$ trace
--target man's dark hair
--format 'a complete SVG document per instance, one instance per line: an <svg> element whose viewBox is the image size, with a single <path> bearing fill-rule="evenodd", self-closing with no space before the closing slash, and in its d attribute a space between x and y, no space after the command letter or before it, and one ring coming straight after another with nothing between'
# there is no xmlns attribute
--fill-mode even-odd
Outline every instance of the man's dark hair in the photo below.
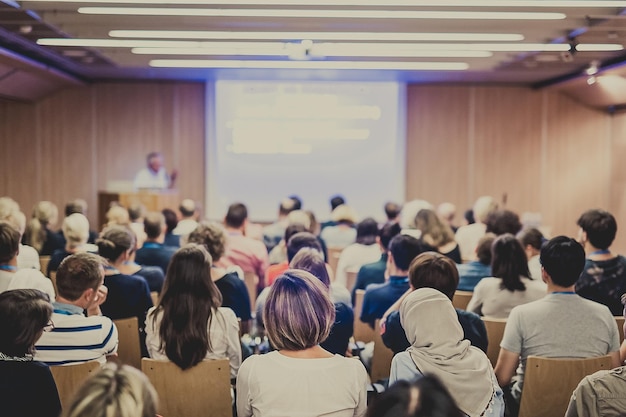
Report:
<svg viewBox="0 0 626 417"><path fill-rule="evenodd" d="M20 232L7 222L1 220L0 225L0 264L4 264L9 262L18 253L20 240Z"/></svg>
<svg viewBox="0 0 626 417"><path fill-rule="evenodd" d="M166 208L162 210L162 214L164 215L165 219L167 233L171 233L176 227L178 223L178 219L176 214L173 210Z"/></svg>
<svg viewBox="0 0 626 417"><path fill-rule="evenodd" d="M244 223L248 216L247 208L244 204L240 203L234 203L229 206L225 219L226 226L233 228L240 228Z"/></svg>
<svg viewBox="0 0 626 417"><path fill-rule="evenodd" d="M475 222L474 214L472 209L469 209L464 212L464 217L467 222L468 226L470 224L474 224Z"/></svg>
<svg viewBox="0 0 626 417"><path fill-rule="evenodd" d="M287 254L288 262L291 262L300 249L305 248L305 247L315 249L323 254L323 250L320 243L315 235L309 232L298 232L289 238L287 245Z"/></svg>
<svg viewBox="0 0 626 417"><path fill-rule="evenodd" d="M150 212L146 214L144 221L144 230L146 234L148 239L154 239L158 238L161 234L166 224L164 215L160 212Z"/></svg>
<svg viewBox="0 0 626 417"><path fill-rule="evenodd" d="M58 294L64 298L71 301L75 301L88 289L98 290L103 278L102 267L107 263L104 259L98 255L87 253L78 253L65 258L61 263L57 271L56 280Z"/></svg>
<svg viewBox="0 0 626 417"><path fill-rule="evenodd" d="M394 202L387 202L384 207L384 210L386 214L388 220L392 221L398 217L402 209L402 206Z"/></svg>
<svg viewBox="0 0 626 417"><path fill-rule="evenodd" d="M437 252L428 251L419 255L410 263L408 276L413 289L426 288L432 288L444 293L451 301L457 288L459 280L458 270L455 263L449 258Z"/></svg>
<svg viewBox="0 0 626 417"><path fill-rule="evenodd" d="M356 243L367 245L371 245L375 243L379 232L378 223L372 217L368 217L357 224L357 230Z"/></svg>
<svg viewBox="0 0 626 417"><path fill-rule="evenodd" d="M292 195L288 197L294 201L294 205L293 210L301 210L303 205L302 201L300 197L296 195Z"/></svg>
<svg viewBox="0 0 626 417"><path fill-rule="evenodd" d="M493 242L497 236L491 233L487 233L478 241L476 252L479 262L485 265L491 265L492 257L492 250L491 250Z"/></svg>
<svg viewBox="0 0 626 417"><path fill-rule="evenodd" d="M559 236L550 240L542 247L540 255L540 262L546 272L555 284L562 287L569 287L575 284L583 270L585 263L585 253L583 247L574 239L564 236Z"/></svg>
<svg viewBox="0 0 626 417"><path fill-rule="evenodd" d="M396 222L388 222L380 229L379 233L380 243L384 250L388 250L389 244L392 239L396 236L400 234L401 230L400 225Z"/></svg>
<svg viewBox="0 0 626 417"><path fill-rule="evenodd" d="M493 233L498 236L508 233L515 235L521 230L522 226L518 214L509 210L504 209L502 210L497 210L490 212L487 216L485 223L487 232Z"/></svg>
<svg viewBox="0 0 626 417"><path fill-rule="evenodd" d="M523 231L519 239L525 249L528 244L532 247L537 250L541 250L542 244L546 241L543 235L538 229L534 228L530 228Z"/></svg>
<svg viewBox="0 0 626 417"><path fill-rule="evenodd" d="M289 213L293 211L296 204L294 200L290 198L287 198L282 200L279 206L279 214L285 216L289 214Z"/></svg>
<svg viewBox="0 0 626 417"><path fill-rule="evenodd" d="M87 205L86 201L82 199L76 199L66 203L65 208L65 216L67 217L75 213L86 215Z"/></svg>
<svg viewBox="0 0 626 417"><path fill-rule="evenodd" d="M288 242L291 237L297 233L304 232L308 232L308 231L305 226L299 223L294 223L289 225L288 225L285 230L284 237L284 242Z"/></svg>
<svg viewBox="0 0 626 417"><path fill-rule="evenodd" d="M331 211L335 209L337 207L343 204L345 204L345 200L343 196L339 195L334 195L336 196L331 197L330 202L331 207Z"/></svg>
<svg viewBox="0 0 626 417"><path fill-rule="evenodd" d="M585 211L577 221L577 225L586 233L588 240L593 247L604 250L609 248L615 238L617 230L617 224L613 215L605 210L597 209Z"/></svg>
<svg viewBox="0 0 626 417"><path fill-rule="evenodd" d="M400 270L408 270L411 263L420 253L424 252L424 248L418 239L412 236L401 234L394 237L389 244L389 250L390 254L393 258L396 265Z"/></svg>

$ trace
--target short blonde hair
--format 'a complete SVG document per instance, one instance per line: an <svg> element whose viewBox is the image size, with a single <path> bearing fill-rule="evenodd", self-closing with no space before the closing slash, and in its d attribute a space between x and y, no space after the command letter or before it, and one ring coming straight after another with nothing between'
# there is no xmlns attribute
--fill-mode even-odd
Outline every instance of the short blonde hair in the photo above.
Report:
<svg viewBox="0 0 626 417"><path fill-rule="evenodd" d="M494 198L490 196L481 196L475 201L473 208L474 217L477 222L485 223L487 217L490 213L498 208L498 205Z"/></svg>
<svg viewBox="0 0 626 417"><path fill-rule="evenodd" d="M186 238L186 243L195 243L205 246L215 263L217 261L225 254L226 236L224 232L224 228L216 222L202 221Z"/></svg>
<svg viewBox="0 0 626 417"><path fill-rule="evenodd" d="M299 351L315 346L324 341L328 337L335 320L335 307L330 299L328 290L321 281L310 273L302 270L290 269L277 278L270 289L263 312L263 318L268 336L272 345L279 350Z"/></svg>
<svg viewBox="0 0 626 417"><path fill-rule="evenodd" d="M87 218L83 214L75 213L65 217L62 226L63 234L70 248L75 248L80 246L86 244L89 238L89 223Z"/></svg>
<svg viewBox="0 0 626 417"><path fill-rule="evenodd" d="M63 417L155 417L157 407L157 394L147 377L139 371L129 366L109 362L105 367L82 385L75 395L70 405L63 413Z"/></svg>

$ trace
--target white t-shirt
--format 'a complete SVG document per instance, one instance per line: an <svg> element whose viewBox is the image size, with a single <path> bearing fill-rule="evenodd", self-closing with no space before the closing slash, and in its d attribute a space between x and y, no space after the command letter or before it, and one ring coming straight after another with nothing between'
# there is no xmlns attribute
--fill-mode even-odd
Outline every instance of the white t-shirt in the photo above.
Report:
<svg viewBox="0 0 626 417"><path fill-rule="evenodd" d="M335 275L335 282L341 284L345 287L347 284L347 270L350 268L359 268L364 265L370 263L375 262L380 259L381 253L379 244L364 245L358 243L354 243L345 248L341 253L338 261L336 274Z"/></svg>
<svg viewBox="0 0 626 417"><path fill-rule="evenodd" d="M39 255L37 251L33 247L26 245L19 244L19 252L17 258L17 265L19 269L33 269L40 270L40 264Z"/></svg>
<svg viewBox="0 0 626 417"><path fill-rule="evenodd" d="M510 291L501 287L502 279L490 277L481 279L474 289L472 298L468 304L466 310L471 311L480 315L495 318L507 318L514 307L543 298L547 292L547 286L543 281L533 280L523 277L521 279L526 288L526 291Z"/></svg>
<svg viewBox="0 0 626 417"><path fill-rule="evenodd" d="M144 168L137 173L134 180L134 187L137 189L147 188L148 189L165 189L169 187L169 177L164 167L162 167L159 171L155 173L148 168Z"/></svg>
<svg viewBox="0 0 626 417"><path fill-rule="evenodd" d="M20 269L13 273L6 271L0 271L0 292L17 289L36 289L48 294L51 302L54 302L56 297L54 287L51 280L43 275L39 270L31 269Z"/></svg>
<svg viewBox="0 0 626 417"><path fill-rule="evenodd" d="M336 355L330 358L306 359L288 357L276 351L263 355L254 355L246 359L240 368L237 380L237 411L239 417L261 417L265 416L280 417L307 417L322 416L345 417L364 416L367 408L367 393L368 377L364 367L360 361Z"/></svg>
<svg viewBox="0 0 626 417"><path fill-rule="evenodd" d="M235 378L241 363L241 346L239 336L239 324L236 315L230 308L220 307L217 312L213 312L212 318L208 327L208 333L210 341L211 351L207 351L205 359L216 359L229 358L231 378ZM161 341L159 331L162 315L160 312L156 318L151 314L156 307L152 307L148 312L146 319L146 344L148 352L151 358L162 360L168 360L167 356L164 351L159 350Z"/></svg>

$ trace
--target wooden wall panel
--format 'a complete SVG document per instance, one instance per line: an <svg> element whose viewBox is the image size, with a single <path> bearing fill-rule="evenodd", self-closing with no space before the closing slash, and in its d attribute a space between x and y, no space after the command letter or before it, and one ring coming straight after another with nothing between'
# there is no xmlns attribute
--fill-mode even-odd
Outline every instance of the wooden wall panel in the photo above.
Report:
<svg viewBox="0 0 626 417"><path fill-rule="evenodd" d="M622 254L626 254L626 113L620 113L611 117L611 177L609 194L609 211L615 216L618 223L618 232L613 247Z"/></svg>
<svg viewBox="0 0 626 417"><path fill-rule="evenodd" d="M532 90L519 88L486 88L475 88L475 98L473 102L475 118L474 129L474 196L490 195L502 202L507 201L506 207L520 213L527 212L538 212L540 208L540 195L539 191L541 159L541 94Z"/></svg>
<svg viewBox="0 0 626 417"><path fill-rule="evenodd" d="M407 97L407 110L406 189L407 200L418 198L424 199L436 204L446 201L452 202L461 209L471 204L472 197L470 188L471 184L466 174L471 171L470 163L470 105L470 88L463 87L418 86L408 86Z"/></svg>
<svg viewBox="0 0 626 417"><path fill-rule="evenodd" d="M543 172L542 207L544 225L552 225L552 235L563 234L576 237L577 230L576 221L582 212L591 208L603 208L608 209L609 203L610 173L610 115L586 108L563 95L547 94L546 122L545 165Z"/></svg>

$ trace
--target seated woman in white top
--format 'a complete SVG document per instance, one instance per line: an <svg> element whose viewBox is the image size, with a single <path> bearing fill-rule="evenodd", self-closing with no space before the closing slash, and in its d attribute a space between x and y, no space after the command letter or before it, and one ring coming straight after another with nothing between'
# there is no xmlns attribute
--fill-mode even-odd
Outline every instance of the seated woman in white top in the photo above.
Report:
<svg viewBox="0 0 626 417"><path fill-rule="evenodd" d="M358 223L357 228L356 242L346 247L341 253L338 262L335 277L335 282L344 286L347 286L347 270L351 268L357 269L366 264L379 260L381 252L380 247L377 243L378 231L378 224L373 218L369 217Z"/></svg>
<svg viewBox="0 0 626 417"><path fill-rule="evenodd" d="M480 315L495 318L507 318L512 309L516 306L540 299L546 295L547 289L545 282L530 279L526 255L520 242L511 234L504 234L495 239L492 245L492 273L495 277L484 278L477 284L466 310L474 312Z"/></svg>
<svg viewBox="0 0 626 417"><path fill-rule="evenodd" d="M231 378L235 378L241 363L241 347L239 337L239 325L234 312L228 308L220 307L222 301L221 294L211 278L211 257L203 245L188 244L177 251L171 259L161 295L157 305L149 310L146 320L146 343L150 358L170 360L184 370L194 366L204 359L229 358Z"/></svg>
<svg viewBox="0 0 626 417"><path fill-rule="evenodd" d="M364 367L360 361L331 354L318 345L328 337L335 318L335 308L328 295L328 290L318 278L303 270L288 270L274 282L269 292L264 309L266 331L271 343L277 350L264 355L252 355L242 364L237 379L237 413L239 417L259 416L342 416L349 417L365 415L368 377Z"/></svg>
<svg viewBox="0 0 626 417"><path fill-rule="evenodd" d="M441 380L452 396L463 413L468 416L502 417L504 413L503 393L498 384L491 363L483 351L471 345L470 340L464 340L463 329L459 323L457 314L449 298L440 291L430 288L420 288L407 295L400 307L400 317L402 326L411 345L405 352L398 353L392 360L389 385L399 380L412 380L427 374L433 374Z"/></svg>

